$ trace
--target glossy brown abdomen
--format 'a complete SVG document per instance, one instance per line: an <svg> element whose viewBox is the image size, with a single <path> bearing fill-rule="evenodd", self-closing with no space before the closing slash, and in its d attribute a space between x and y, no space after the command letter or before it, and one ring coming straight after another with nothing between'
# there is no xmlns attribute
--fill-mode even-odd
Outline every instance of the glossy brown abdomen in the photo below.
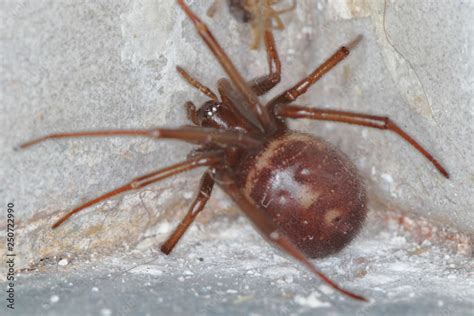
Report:
<svg viewBox="0 0 474 316"><path fill-rule="evenodd" d="M245 193L249 196L259 205L261 209L266 211L288 237L310 258L324 257L340 250L354 238L364 222L367 213L365 188L355 166L340 152L325 141L307 134L290 132L274 139L261 151L255 156L248 159L243 166L244 174L243 183Z"/></svg>

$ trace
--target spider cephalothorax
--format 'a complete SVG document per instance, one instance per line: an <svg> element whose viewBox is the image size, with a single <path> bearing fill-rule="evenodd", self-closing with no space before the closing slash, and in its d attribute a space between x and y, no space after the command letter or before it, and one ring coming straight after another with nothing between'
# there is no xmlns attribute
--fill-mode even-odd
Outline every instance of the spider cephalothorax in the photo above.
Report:
<svg viewBox="0 0 474 316"><path fill-rule="evenodd" d="M338 251L350 242L361 228L367 212L365 189L356 168L345 155L323 140L310 135L287 130L286 118L303 118L341 122L394 131L422 154L447 178L448 174L434 157L387 117L333 110L303 107L291 104L320 78L348 55L351 48L360 40L360 36L346 47L342 47L310 74L295 85L278 95L265 105L261 104L258 98L280 82L281 67L271 30L267 30L264 35L270 74L246 82L206 26L189 8L182 0L177 0L180 6L195 25L198 32L231 80L223 79L218 81L219 96L193 78L181 67L176 68L184 79L211 99L197 109L191 101L186 103L188 117L195 126L171 129L163 128L128 130L113 130L52 134L25 143L20 147L25 148L47 139L79 137L126 136L143 136L157 139L166 138L188 141L199 145L184 161L145 175L79 206L64 215L52 227L58 227L74 214L85 208L121 193L138 189L179 173L200 167L208 167L202 177L198 193L185 217L161 248L164 253L169 254L197 215L202 211L211 194L214 184L218 185L229 195L267 240L280 249L296 259L338 291L355 299L366 300L360 296L339 287L316 268L306 257L323 257Z"/></svg>

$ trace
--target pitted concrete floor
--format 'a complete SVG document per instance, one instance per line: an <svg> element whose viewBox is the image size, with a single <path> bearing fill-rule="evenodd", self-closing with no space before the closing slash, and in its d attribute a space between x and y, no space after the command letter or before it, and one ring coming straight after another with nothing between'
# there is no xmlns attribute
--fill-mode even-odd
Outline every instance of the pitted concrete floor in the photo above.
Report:
<svg viewBox="0 0 474 316"><path fill-rule="evenodd" d="M172 255L166 256L158 252L158 244L145 251L133 251L100 259L60 261L43 267L41 272L32 272L18 276L16 283L16 304L15 315L263 315L387 315L469 315L474 309L474 284L472 259L450 253L445 249L426 242L421 245L410 241L410 237L395 229L376 229L370 224L350 246L335 256L313 262L342 286L370 298L371 303L362 303L350 300L333 291L292 261L281 256L256 234L244 218L233 222L221 221L205 227L194 227Z"/></svg>

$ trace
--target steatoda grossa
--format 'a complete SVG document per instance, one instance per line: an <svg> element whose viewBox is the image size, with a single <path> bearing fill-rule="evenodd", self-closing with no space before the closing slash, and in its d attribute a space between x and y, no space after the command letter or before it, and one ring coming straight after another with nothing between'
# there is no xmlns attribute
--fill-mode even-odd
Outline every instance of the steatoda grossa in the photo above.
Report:
<svg viewBox="0 0 474 316"><path fill-rule="evenodd" d="M219 96L190 76L184 69L177 67L178 71L186 81L211 99L198 108L191 102L186 103L188 117L195 126L129 130L107 130L52 134L24 143L20 147L25 148L48 139L83 137L128 136L175 139L194 143L200 145L191 152L186 160L145 175L83 204L68 212L53 225L55 229L76 213L88 207L124 192L136 190L174 175L200 167L208 167L202 177L198 193L185 217L161 248L164 253L169 254L199 213L203 210L215 183L229 195L267 240L306 266L310 271L332 287L351 298L366 301L364 297L341 288L315 267L308 258L324 257L340 250L350 242L361 228L367 213L365 188L355 167L345 156L322 139L310 135L288 130L285 118L304 118L317 120L334 121L394 131L429 160L447 178L448 173L433 156L387 117L334 110L311 108L291 104L317 81L346 57L351 49L360 41L360 36L345 47L341 47L320 66L292 87L279 94L265 105L260 104L258 97L276 86L280 82L281 66L271 30L267 29L264 34L269 70L269 74L246 82L207 27L182 0L178 0L179 5L194 24L198 32L231 80L223 79L218 81Z"/></svg>

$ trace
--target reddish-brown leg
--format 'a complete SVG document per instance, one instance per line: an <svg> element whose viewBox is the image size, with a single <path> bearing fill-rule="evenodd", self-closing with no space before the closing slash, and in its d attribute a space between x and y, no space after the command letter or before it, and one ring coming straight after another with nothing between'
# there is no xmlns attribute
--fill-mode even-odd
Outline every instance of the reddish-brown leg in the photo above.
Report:
<svg viewBox="0 0 474 316"><path fill-rule="evenodd" d="M344 289L340 287L315 267L295 245L284 235L279 232L277 227L272 220L267 217L264 212L258 208L254 202L243 194L234 181L232 176L225 171L219 173L219 178L216 182L234 201L256 227L261 234L270 242L289 255L297 260L307 268L312 273L323 280L327 284L336 290L347 296L357 300L366 301L368 299Z"/></svg>
<svg viewBox="0 0 474 316"><path fill-rule="evenodd" d="M210 166L215 165L221 161L221 153L215 153L212 155L202 156L187 160L167 167L159 170L134 179L130 182L113 190L101 195L98 197L84 203L70 211L59 219L52 227L53 229L58 227L73 215L86 208L124 192L137 190L144 187L180 173L204 166Z"/></svg>
<svg viewBox="0 0 474 316"><path fill-rule="evenodd" d="M187 73L184 69L177 65L176 69L178 72L182 77L184 79L191 85L207 96L211 99L217 102L218 102L218 99L216 95L207 87L202 84L196 79Z"/></svg>
<svg viewBox="0 0 474 316"><path fill-rule="evenodd" d="M359 36L348 45L342 47L338 50L321 65L314 70L311 74L304 78L291 88L285 91L270 101L267 105L271 113L273 113L275 106L279 104L285 104L296 100L299 96L303 94L315 83L324 75L327 73L345 58L347 57L351 49L357 45L361 40L363 36Z"/></svg>
<svg viewBox="0 0 474 316"><path fill-rule="evenodd" d="M269 68L269 74L267 75L256 78L248 82L254 92L259 96L263 95L269 91L279 83L281 79L281 63L277 52L275 43L273 35L271 31L267 30L264 35L265 44L267 53L268 64Z"/></svg>
<svg viewBox="0 0 474 316"><path fill-rule="evenodd" d="M406 141L430 161L441 174L449 179L449 175L445 168L423 147L397 125L389 118L384 116L378 116L351 112L303 107L295 105L282 105L276 108L276 115L288 118L302 118L318 120L342 122L345 123L370 127L385 130L389 130L396 133Z"/></svg>
<svg viewBox="0 0 474 316"><path fill-rule="evenodd" d="M193 202L186 215L182 220L175 230L161 247L162 252L168 255L174 248L178 242L193 222L197 216L204 208L211 195L214 184L214 181L210 174L209 170L204 173L201 180L198 193Z"/></svg>
<svg viewBox="0 0 474 316"><path fill-rule="evenodd" d="M46 136L38 138L22 144L19 147L23 149L37 144L50 139L76 138L85 137L99 137L122 136L137 136L148 137L156 139L172 139L181 140L193 143L204 144L213 143L225 146L233 145L243 147L252 146L258 146L262 143L254 138L241 132L233 130L217 130L212 128L192 127L182 127L173 129L167 128L158 128L138 130L113 130L91 131L64 133L50 134Z"/></svg>
<svg viewBox="0 0 474 316"><path fill-rule="evenodd" d="M228 56L216 40L208 28L190 9L186 4L184 0L177 0L177 2L181 7L185 13L191 20L194 24L199 34L211 51L223 68L237 89L242 95L249 106L249 109L252 114L260 124L263 131L274 130L274 121L270 116L267 109L261 105L257 97L250 87L249 87Z"/></svg>
<svg viewBox="0 0 474 316"><path fill-rule="evenodd" d="M196 107L193 102L189 101L187 101L184 106L186 111L187 117L192 123L198 126L199 126L199 122L198 120Z"/></svg>

